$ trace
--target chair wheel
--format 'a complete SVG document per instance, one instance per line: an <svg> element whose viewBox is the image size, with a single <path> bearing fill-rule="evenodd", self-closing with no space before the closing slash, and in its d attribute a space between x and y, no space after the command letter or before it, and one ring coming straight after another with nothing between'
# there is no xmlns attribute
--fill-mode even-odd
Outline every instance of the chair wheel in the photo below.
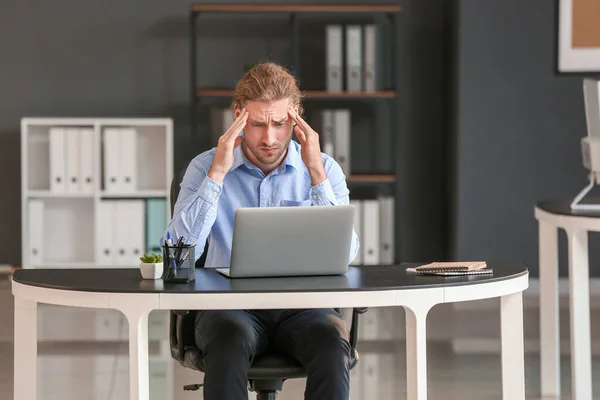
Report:
<svg viewBox="0 0 600 400"><path fill-rule="evenodd" d="M196 391L200 389L203 385L204 384L194 384L190 385L185 385L183 388L184 391Z"/></svg>

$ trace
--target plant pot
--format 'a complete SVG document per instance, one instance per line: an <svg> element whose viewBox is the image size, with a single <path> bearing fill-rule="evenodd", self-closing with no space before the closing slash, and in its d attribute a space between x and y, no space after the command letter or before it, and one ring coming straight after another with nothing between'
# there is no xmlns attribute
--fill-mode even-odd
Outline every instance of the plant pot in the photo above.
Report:
<svg viewBox="0 0 600 400"><path fill-rule="evenodd" d="M148 263L140 262L140 271L143 279L161 279L163 272L163 262L152 263Z"/></svg>

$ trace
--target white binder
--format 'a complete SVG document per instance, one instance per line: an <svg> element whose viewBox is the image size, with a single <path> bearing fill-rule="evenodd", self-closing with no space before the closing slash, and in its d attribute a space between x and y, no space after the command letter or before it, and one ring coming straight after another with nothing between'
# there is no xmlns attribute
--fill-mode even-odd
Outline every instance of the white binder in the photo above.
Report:
<svg viewBox="0 0 600 400"><path fill-rule="evenodd" d="M80 181L80 188L82 193L93 193L96 185L95 174L95 153L94 155L95 142L94 129L82 128L80 131L80 170L81 174Z"/></svg>
<svg viewBox="0 0 600 400"><path fill-rule="evenodd" d="M50 188L51 192L60 193L66 192L66 165L65 161L66 157L66 137L65 129L60 127L53 127L49 129L50 149Z"/></svg>
<svg viewBox="0 0 600 400"><path fill-rule="evenodd" d="M44 222L44 204L42 200L38 199L31 199L29 202L29 219L28 223L29 237L29 251L30 265L34 266L43 264L43 254Z"/></svg>
<svg viewBox="0 0 600 400"><path fill-rule="evenodd" d="M383 50L384 33L381 26L373 24L364 25L364 68L363 72L364 78L364 91L374 91L384 89L384 58Z"/></svg>
<svg viewBox="0 0 600 400"><path fill-rule="evenodd" d="M120 190L125 193L130 193L135 192L137 185L137 148L136 144L137 136L137 131L133 128L124 128L120 130L120 155Z"/></svg>
<svg viewBox="0 0 600 400"><path fill-rule="evenodd" d="M363 264L368 265L380 264L380 222L379 201L370 199L363 202L363 238L364 242L363 251Z"/></svg>
<svg viewBox="0 0 600 400"><path fill-rule="evenodd" d="M394 264L394 196L383 196L379 198L380 210L381 245L380 254L380 263L385 264Z"/></svg>
<svg viewBox="0 0 600 400"><path fill-rule="evenodd" d="M346 176L350 175L351 170L350 166L351 154L350 137L351 139L351 117L350 110L346 109L337 109L333 111L333 118L335 159L340 165L343 172Z"/></svg>
<svg viewBox="0 0 600 400"><path fill-rule="evenodd" d="M119 138L120 130L116 128L106 128L103 133L103 160L104 182L104 191L108 193L117 193L122 192L120 180L120 153L119 148L120 142Z"/></svg>
<svg viewBox="0 0 600 400"><path fill-rule="evenodd" d="M66 174L67 178L66 183L66 192L71 193L80 193L80 159L81 155L80 148L80 137L78 128L70 128L66 128Z"/></svg>
<svg viewBox="0 0 600 400"><path fill-rule="evenodd" d="M349 265L361 265L363 261L362 252L362 248L364 245L363 241L362 226L362 217L363 209L361 200L355 200L353 199L348 203L355 206L354 221L354 230L358 236L359 242L359 250L356 257Z"/></svg>
<svg viewBox="0 0 600 400"><path fill-rule="evenodd" d="M363 79L362 66L362 27L359 25L346 25L346 87L347 91L361 91Z"/></svg>
<svg viewBox="0 0 600 400"><path fill-rule="evenodd" d="M139 257L142 256L144 249L144 235L145 231L144 218L145 217L143 200L121 200L116 202L116 213L115 217L116 231L115 240L113 245L117 249L116 264L122 266L134 267L140 263Z"/></svg>
<svg viewBox="0 0 600 400"><path fill-rule="evenodd" d="M343 91L343 34L341 25L328 25L326 28L326 90L331 91Z"/></svg>
<svg viewBox="0 0 600 400"><path fill-rule="evenodd" d="M105 200L98 202L96 232L96 262L102 266L110 266L116 264L116 250L113 245L113 239L116 233L116 228L117 222L114 218L115 213L114 209L116 206L115 201Z"/></svg>
<svg viewBox="0 0 600 400"><path fill-rule="evenodd" d="M334 130L334 125L333 110L322 110L322 134L323 152L331 156L334 156L335 147Z"/></svg>

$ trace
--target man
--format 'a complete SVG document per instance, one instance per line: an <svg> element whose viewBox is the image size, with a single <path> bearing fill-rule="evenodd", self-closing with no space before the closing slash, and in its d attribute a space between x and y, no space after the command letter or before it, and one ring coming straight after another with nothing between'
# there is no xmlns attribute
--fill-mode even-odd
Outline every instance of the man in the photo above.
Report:
<svg viewBox="0 0 600 400"><path fill-rule="evenodd" d="M342 170L334 160L320 151L319 136L301 117L301 94L294 79L285 68L273 63L264 63L256 66L246 73L238 83L234 95L233 106L235 121L219 139L217 147L196 156L187 168L167 231L176 236L185 236L187 242L196 242L201 250L195 253L199 258L208 237L210 242L205 267L229 266L235 209L242 207L264 207L298 205L332 206L349 203L349 193ZM334 309L311 309L307 310L246 310L198 311L195 323L195 340L205 359L204 398L208 400L225 399L230 400L247 399L247 373L254 357L269 349L295 357L307 369L306 399L340 400L349 398L349 332L340 315ZM349 262L355 258L359 248L358 237L354 231ZM291 140L294 132L301 144Z"/></svg>

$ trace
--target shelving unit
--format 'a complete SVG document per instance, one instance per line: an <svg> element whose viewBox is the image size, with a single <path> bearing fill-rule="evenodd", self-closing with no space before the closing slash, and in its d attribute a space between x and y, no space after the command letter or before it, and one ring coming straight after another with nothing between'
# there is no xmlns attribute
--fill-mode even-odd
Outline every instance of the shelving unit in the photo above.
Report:
<svg viewBox="0 0 600 400"><path fill-rule="evenodd" d="M148 242L159 242L160 234L147 236L149 215L157 212L164 216L164 222L154 223L155 229L165 228L170 218L169 195L173 171L173 123L171 119L153 118L134 119L58 118L23 118L21 123L22 223L22 268L138 268L140 252L148 252ZM108 344L115 349L127 349L127 322L123 314L110 310L48 306L42 304L38 309L38 336L41 341L64 342L90 341ZM114 378L114 399L127 391L127 353L88 356L86 364L69 356L63 360L66 368L77 370L76 380L89 380L86 392L106 398ZM168 342L168 311L156 310L149 315L149 338L151 347L159 349L150 356L151 399L173 399L173 365ZM52 378L64 382L65 392L38 391L47 399L85 396L69 392L74 385L66 381L64 373ZM115 219L101 213L108 205L126 211ZM56 355L40 357L39 368L46 368L45 357L49 357L48 364L56 368ZM164 202L164 207L149 207L148 201L155 201ZM139 219L129 220L122 216L137 212ZM106 139L111 129L119 143ZM117 242L107 243L105 239L115 235ZM87 390L94 385L98 390Z"/></svg>
<svg viewBox="0 0 600 400"><path fill-rule="evenodd" d="M398 64L399 44L399 16L402 9L399 5L320 5L238 4L234 5L218 4L192 4L189 9L190 39L190 114L192 139L197 137L198 108L204 101L223 102L234 95L234 88L226 87L199 87L198 71L197 27L200 15L213 13L222 14L254 14L258 18L266 14L279 14L289 19L289 39L291 43L291 71L299 81L304 97L305 108L317 108L332 109L341 104L363 103L376 109L385 106L389 107L389 149L391 156L390 164L394 165L394 153L396 149L396 136L401 134L400 90L399 85L400 80ZM385 60L378 60L387 66L389 79L384 87L375 87L382 90L336 91L325 90L327 86L324 79L322 87L303 87L302 72L305 64L301 58L300 29L304 19L298 17L302 14L308 14L334 24L360 24L359 20L367 20L376 21L388 27L389 31L385 37L386 46L382 53ZM354 171L350 162L349 171L344 169L349 186L355 185L379 187L383 185L389 193L389 186L397 183L397 173L394 166L389 172L375 167L377 156L371 158L369 170ZM382 221L382 229L389 233L395 231L395 219L393 215L388 221ZM393 198L388 194L380 197L388 197L384 201L386 212L394 212L395 208ZM369 218L379 218L379 211L374 211L372 201L368 206ZM367 246L376 246L380 240L378 235ZM387 252L394 243L381 243ZM397 262L399 256L392 251L393 262ZM347 73L344 60L343 71ZM377 132L378 122L373 130ZM348 22L346 17L350 18L352 22ZM351 193L358 192L351 189ZM375 144L373 148L377 151Z"/></svg>
<svg viewBox="0 0 600 400"><path fill-rule="evenodd" d="M22 268L77 268L126 267L137 268L140 256L149 250L145 231L147 199L161 199L164 203L164 226L170 218L168 199L173 170L173 120L156 118L131 119L51 118L24 118L21 123L22 181ZM101 212L106 204L137 206L124 214L123 218L142 213L141 220L113 219ZM112 130L119 142L111 143L107 132ZM105 240L114 235L116 243L107 244ZM101 226L107 226L108 231L101 230ZM124 141L128 134L130 140Z"/></svg>

